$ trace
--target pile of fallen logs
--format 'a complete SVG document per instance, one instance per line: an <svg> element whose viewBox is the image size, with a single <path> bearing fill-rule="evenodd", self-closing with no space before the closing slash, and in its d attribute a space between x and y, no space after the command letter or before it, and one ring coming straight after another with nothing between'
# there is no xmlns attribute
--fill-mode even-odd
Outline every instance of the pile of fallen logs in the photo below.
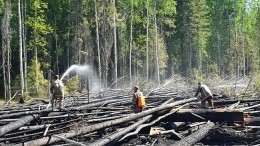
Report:
<svg viewBox="0 0 260 146"><path fill-rule="evenodd" d="M128 90L109 90L96 94L90 94L88 101L88 96L84 95L76 97L65 97L65 106L62 108L48 108L48 101L41 101L30 104L17 105L12 107L4 108L0 108L0 145L24 145L28 146L43 145L162 145L193 145L197 144L214 145L249 145L260 144L260 132L258 132L260 127L260 99L243 100L235 99L224 99L214 100L215 109L201 109L198 107L199 99L192 97L183 95L184 91L183 92L171 85L166 84L149 92L146 96L146 100L147 104L144 111L140 113L134 114L130 107L131 105L131 92ZM192 90L187 88L182 90Z"/></svg>

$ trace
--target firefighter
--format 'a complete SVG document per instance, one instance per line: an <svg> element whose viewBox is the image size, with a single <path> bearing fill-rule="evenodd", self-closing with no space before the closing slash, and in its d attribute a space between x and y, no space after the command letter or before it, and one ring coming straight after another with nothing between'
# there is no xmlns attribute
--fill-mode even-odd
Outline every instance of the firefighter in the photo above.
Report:
<svg viewBox="0 0 260 146"><path fill-rule="evenodd" d="M203 84L200 82L198 82L198 88L195 94L195 97L197 97L200 92L201 99L200 97L201 103L201 107L203 108L207 108L205 107L205 103L207 100L209 107L209 108L213 108L212 98L213 98L212 94L210 90L207 85Z"/></svg>
<svg viewBox="0 0 260 146"><path fill-rule="evenodd" d="M57 75L56 74L53 78L54 80L51 87L50 91L52 94L51 102L52 106L53 109L54 101L55 100L59 99L59 107L60 109L63 105L64 93L64 85L62 81L60 79L59 81L59 76Z"/></svg>
<svg viewBox="0 0 260 146"><path fill-rule="evenodd" d="M138 113L143 111L143 107L138 106L138 97L143 97L143 93L141 92L140 91L138 86L135 86L134 88L134 92L132 98L132 108L135 113Z"/></svg>

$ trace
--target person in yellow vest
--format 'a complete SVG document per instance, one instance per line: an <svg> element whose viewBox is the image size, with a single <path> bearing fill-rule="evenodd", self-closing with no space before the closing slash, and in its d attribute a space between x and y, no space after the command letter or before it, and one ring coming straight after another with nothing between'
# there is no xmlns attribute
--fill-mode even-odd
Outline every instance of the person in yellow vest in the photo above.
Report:
<svg viewBox="0 0 260 146"><path fill-rule="evenodd" d="M138 113L143 111L143 107L138 106L138 97L142 97L143 95L144 94L140 91L138 86L135 86L134 89L133 97L132 98L132 108L135 113Z"/></svg>

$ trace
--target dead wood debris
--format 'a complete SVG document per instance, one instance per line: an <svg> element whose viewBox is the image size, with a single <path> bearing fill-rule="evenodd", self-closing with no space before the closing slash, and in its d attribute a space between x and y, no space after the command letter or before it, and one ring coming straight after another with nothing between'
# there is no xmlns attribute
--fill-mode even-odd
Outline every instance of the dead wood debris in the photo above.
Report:
<svg viewBox="0 0 260 146"><path fill-rule="evenodd" d="M198 100L187 93L192 93L192 88L186 87L179 88L175 85L168 83L149 92L146 99L147 105L144 112L136 114L133 113L130 107L131 103L131 92L122 90L108 90L101 94L90 94L91 101L87 104L87 96L77 97L66 97L65 101L66 106L61 109L56 108L52 109L46 109L48 103L44 102L38 102L28 105L20 105L7 108L0 108L0 145L32 145L110 145L120 145L124 146L135 145L229 145L251 145L260 144L259 138L260 120L260 100L255 98L250 100L244 99L232 99L215 98L215 109L198 109Z"/></svg>

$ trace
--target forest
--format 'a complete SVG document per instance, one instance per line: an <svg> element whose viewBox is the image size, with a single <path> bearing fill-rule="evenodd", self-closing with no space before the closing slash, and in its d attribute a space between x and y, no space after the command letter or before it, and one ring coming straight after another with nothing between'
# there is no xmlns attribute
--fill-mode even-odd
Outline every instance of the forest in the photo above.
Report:
<svg viewBox="0 0 260 146"><path fill-rule="evenodd" d="M74 67L75 71L68 74L72 77L66 78L67 92L71 94L75 91L90 89L89 84L94 85L99 89L116 88L124 84L133 85L139 82L158 85L174 75L179 75L192 80L197 80L209 78L235 78L259 76L260 68L260 0L255 0L0 0L1 33L0 38L1 49L0 70L0 96L3 100L7 101L17 94L21 96L18 101L22 103L26 100L33 97L48 97L51 75L56 74L61 77L69 68Z"/></svg>

